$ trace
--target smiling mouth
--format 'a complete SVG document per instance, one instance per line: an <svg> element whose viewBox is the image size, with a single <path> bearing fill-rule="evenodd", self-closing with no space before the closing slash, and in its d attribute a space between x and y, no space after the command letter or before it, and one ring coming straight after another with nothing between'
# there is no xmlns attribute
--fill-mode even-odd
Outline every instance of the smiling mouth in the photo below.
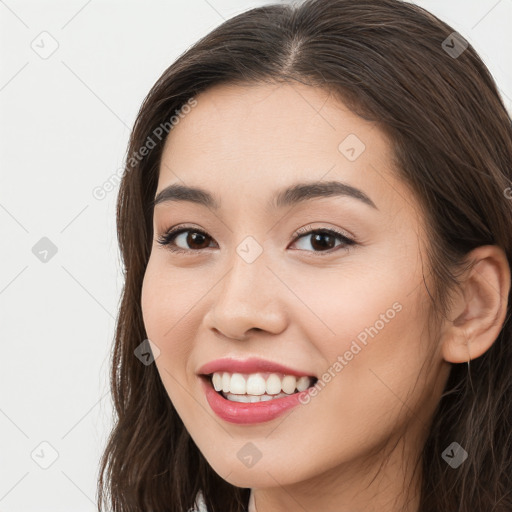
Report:
<svg viewBox="0 0 512 512"><path fill-rule="evenodd" d="M286 374L260 372L252 374L247 374L224 372L215 372L201 377L208 380L210 384L217 393L225 399L232 402L255 403L274 400L290 396L306 390L314 386L318 380L315 376L307 376L297 377L293 375L284 375Z"/></svg>

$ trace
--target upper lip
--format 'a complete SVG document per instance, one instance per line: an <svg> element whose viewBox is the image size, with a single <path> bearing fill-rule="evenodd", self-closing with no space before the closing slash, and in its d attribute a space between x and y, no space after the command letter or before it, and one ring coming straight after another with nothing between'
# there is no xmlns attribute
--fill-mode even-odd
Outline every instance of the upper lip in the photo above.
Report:
<svg viewBox="0 0 512 512"><path fill-rule="evenodd" d="M310 373L304 372L281 364L255 357L245 359L223 358L211 361L205 364L198 369L198 374L205 375L223 371L231 373L247 373L265 372L282 373L287 375L302 376L314 376Z"/></svg>

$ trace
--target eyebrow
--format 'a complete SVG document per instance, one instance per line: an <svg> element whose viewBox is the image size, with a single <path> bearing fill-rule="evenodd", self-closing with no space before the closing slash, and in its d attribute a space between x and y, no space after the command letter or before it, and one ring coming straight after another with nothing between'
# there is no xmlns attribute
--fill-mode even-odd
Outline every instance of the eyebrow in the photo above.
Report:
<svg viewBox="0 0 512 512"><path fill-rule="evenodd" d="M377 210L378 209L374 202L361 190L350 185L339 181L318 181L310 182L298 183L278 191L270 200L268 205L271 210L274 210L297 204L311 199L338 196L352 197ZM221 205L220 200L202 188L187 186L176 183L168 186L159 192L152 203L153 207L159 204L176 201L189 201L206 207L213 210L219 210Z"/></svg>

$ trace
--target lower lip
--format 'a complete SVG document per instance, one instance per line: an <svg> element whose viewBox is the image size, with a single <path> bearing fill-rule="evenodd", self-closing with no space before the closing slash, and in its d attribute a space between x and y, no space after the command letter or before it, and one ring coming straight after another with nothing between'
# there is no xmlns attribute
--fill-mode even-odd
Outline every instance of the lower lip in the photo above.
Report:
<svg viewBox="0 0 512 512"><path fill-rule="evenodd" d="M298 392L289 396L262 402L250 403L235 402L226 399L214 389L210 379L206 377L201 377L203 388L206 394L206 398L212 410L222 419L229 422L239 424L245 424L260 423L272 420L278 417L288 410L300 404L300 398L305 397L308 393L308 389L302 392Z"/></svg>

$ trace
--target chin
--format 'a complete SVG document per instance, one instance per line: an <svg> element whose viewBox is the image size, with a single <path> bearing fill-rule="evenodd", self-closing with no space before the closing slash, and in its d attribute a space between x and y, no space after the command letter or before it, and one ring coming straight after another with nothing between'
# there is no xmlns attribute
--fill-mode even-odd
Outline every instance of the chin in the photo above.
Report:
<svg viewBox="0 0 512 512"><path fill-rule="evenodd" d="M226 478L223 474L218 475L233 486L243 488L267 488L274 487L278 485L287 485L288 483L271 477L270 475L279 474L272 471L272 469L266 470L262 467L258 470L255 468L247 469L233 468L231 474L230 472Z"/></svg>
<svg viewBox="0 0 512 512"><path fill-rule="evenodd" d="M267 488L274 487L278 485L289 485L295 482L290 473L290 467L286 465L283 466L279 465L264 463L263 458L251 467L247 467L235 457L234 460L227 461L226 459L218 460L207 459L213 470L223 479L231 485L242 488ZM287 475L286 481L282 476Z"/></svg>

